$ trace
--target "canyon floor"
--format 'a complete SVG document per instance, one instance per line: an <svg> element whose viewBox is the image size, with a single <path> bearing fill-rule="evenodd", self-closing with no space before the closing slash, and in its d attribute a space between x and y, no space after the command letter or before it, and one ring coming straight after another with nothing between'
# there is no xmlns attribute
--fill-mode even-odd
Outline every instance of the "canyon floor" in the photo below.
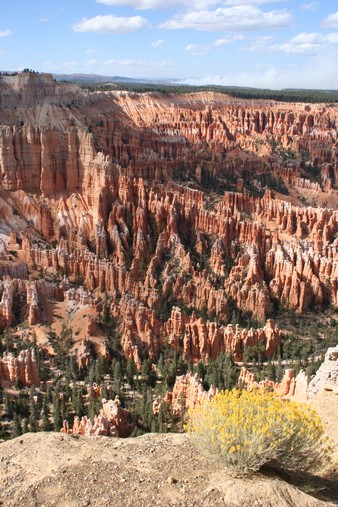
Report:
<svg viewBox="0 0 338 507"><path fill-rule="evenodd" d="M28 507L85 507L89 506L140 507L160 506L193 507L225 506L230 507L321 507L338 505L338 477L337 470L325 479L308 473L267 471L244 478L232 478L215 463L209 461L199 453L185 434L147 434L137 438L121 439L102 437L83 437L52 433L28 433L14 440L0 444L0 506L5 507L23 506ZM325 422L329 413L337 407L337 396L323 392L314 401ZM334 447L337 452L338 434L338 423L331 417L328 432L334 440Z"/></svg>

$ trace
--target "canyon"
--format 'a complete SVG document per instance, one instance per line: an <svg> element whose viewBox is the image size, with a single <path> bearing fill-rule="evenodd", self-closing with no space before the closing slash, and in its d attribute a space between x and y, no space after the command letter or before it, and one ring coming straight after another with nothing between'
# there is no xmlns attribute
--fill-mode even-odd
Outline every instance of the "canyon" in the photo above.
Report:
<svg viewBox="0 0 338 507"><path fill-rule="evenodd" d="M56 497L64 505L256 505L332 505L337 500L335 464L327 462L327 478L297 472L259 473L253 480L230 478L217 464L202 457L183 432L188 410L224 389L270 390L287 403L298 400L316 406L337 454L338 335L338 105L333 103L295 103L239 98L210 90L170 93L91 89L53 80L53 75L24 71L13 76L0 74L0 440L1 444L0 501L6 505L54 505Z"/></svg>
<svg viewBox="0 0 338 507"><path fill-rule="evenodd" d="M278 351L282 332L271 319L277 306L298 313L338 305L337 179L338 141L338 108L333 104L293 104L262 100L245 100L211 92L165 95L155 92L140 94L133 92L90 92L71 84L55 82L51 76L26 72L15 76L0 76L0 266L0 328L26 323L25 333L29 338L35 332L39 344L49 350L48 332L60 332L61 321L73 329L74 351L79 354L87 340L93 341L98 352L105 354L106 337L98 325L105 310L114 321L126 359L132 359L139 369L144 357L156 358L167 343L188 361L214 358L221 352L232 352L236 361L241 361L245 347L263 345L265 358L271 357ZM76 331L73 316L84 307L88 310Z"/></svg>

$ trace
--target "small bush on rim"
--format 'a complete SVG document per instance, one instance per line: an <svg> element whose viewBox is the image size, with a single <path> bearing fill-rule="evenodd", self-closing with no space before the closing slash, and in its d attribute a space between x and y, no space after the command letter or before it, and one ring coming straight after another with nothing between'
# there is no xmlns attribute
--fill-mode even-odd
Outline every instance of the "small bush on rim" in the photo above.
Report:
<svg viewBox="0 0 338 507"><path fill-rule="evenodd" d="M222 392L208 402L201 403L194 409L189 411L189 418L186 428L188 432L201 451L209 455L213 461L217 460L230 472L236 475L242 475L259 470L264 465L276 466L281 468L307 470L321 468L329 463L331 451L327 439L324 435L324 428L318 415L313 409L306 404L282 401L272 393L265 393L261 391L250 392L234 389L230 391Z"/></svg>

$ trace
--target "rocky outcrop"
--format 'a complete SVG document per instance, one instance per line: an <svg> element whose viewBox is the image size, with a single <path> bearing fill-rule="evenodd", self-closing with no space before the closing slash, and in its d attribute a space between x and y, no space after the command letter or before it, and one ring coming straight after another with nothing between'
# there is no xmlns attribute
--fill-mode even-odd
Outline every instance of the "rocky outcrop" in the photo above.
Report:
<svg viewBox="0 0 338 507"><path fill-rule="evenodd" d="M309 400L311 401L320 390L324 389L338 394L338 346L327 349L324 361L319 368L314 377L310 381L305 372L301 369L296 377L294 370L290 369L285 370L283 378L280 383L266 379L259 382L255 381L254 374L249 371L245 368L242 368L238 381L239 386L249 390L256 389L262 389L275 392L279 396L283 398L301 402Z"/></svg>
<svg viewBox="0 0 338 507"><path fill-rule="evenodd" d="M308 389L310 400L314 397L319 390L324 389L335 392L338 395L338 346L329 348L325 356L324 361L311 381Z"/></svg>
<svg viewBox="0 0 338 507"><path fill-rule="evenodd" d="M264 327L259 329L243 329L236 325L235 330L231 324L225 327L219 327L215 322L206 322L201 318L197 318L193 313L191 317L184 316L180 309L174 307L170 318L164 325L164 336L167 336L170 345L177 350L181 349L186 360L199 360L203 359L207 361L216 357L222 352L229 352L233 354L235 361L241 361L245 347L252 347L262 343L266 356L270 357L277 351L280 341L280 332L271 319L269 319Z"/></svg>
<svg viewBox="0 0 338 507"><path fill-rule="evenodd" d="M199 402L208 401L219 391L211 385L209 391L204 390L201 380L198 378L198 374L193 374L190 372L185 375L177 377L172 391L167 392L164 399L160 397L155 399L153 405L153 411L155 415L159 414L161 404L165 403L168 407L173 415L181 417L185 414L187 410L195 407Z"/></svg>
<svg viewBox="0 0 338 507"><path fill-rule="evenodd" d="M18 383L24 386L38 385L40 382L37 363L33 349L28 349L20 352L16 358L12 353L4 353L2 357L0 357L0 383L8 382L13 385Z"/></svg>
<svg viewBox="0 0 338 507"><path fill-rule="evenodd" d="M32 326L40 322L44 311L44 304L49 297L58 300L63 299L63 293L67 286L66 280L59 284L50 283L44 280L33 281L22 279L12 278L6 275L3 282L0 282L0 292L1 296L0 309L0 327L3 328L12 324L14 320L19 323L27 319L28 324Z"/></svg>
<svg viewBox="0 0 338 507"><path fill-rule="evenodd" d="M238 381L239 388L240 387L250 391L254 389L262 389L268 392L272 391L278 396L286 400L290 400L300 402L304 402L308 400L308 390L309 380L305 372L301 369L296 377L294 370L290 369L286 369L283 378L281 382L276 382L266 379L259 382L255 381L254 374L250 372L246 369L242 367Z"/></svg>
<svg viewBox="0 0 338 507"><path fill-rule="evenodd" d="M124 438L130 436L136 426L135 422L132 419L130 412L122 407L118 398L114 400L102 400L102 408L100 411L99 415L95 416L93 422L84 415L80 420L78 416L75 416L72 428L70 428L68 422L64 421L61 432L74 435L95 436L104 435L102 436L119 437Z"/></svg>
<svg viewBox="0 0 338 507"><path fill-rule="evenodd" d="M62 101L73 101L75 93L78 88L73 85L64 86L56 82L51 74L43 74L32 72L22 72L15 76L8 76L4 75L0 76L0 107L17 107L21 105L28 106L36 106L47 100L59 103ZM83 93L83 97L87 94Z"/></svg>

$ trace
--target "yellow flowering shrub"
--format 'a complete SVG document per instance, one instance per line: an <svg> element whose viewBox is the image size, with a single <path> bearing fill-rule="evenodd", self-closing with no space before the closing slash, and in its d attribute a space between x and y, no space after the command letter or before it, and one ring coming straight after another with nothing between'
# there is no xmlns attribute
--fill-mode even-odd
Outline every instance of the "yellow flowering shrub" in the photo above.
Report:
<svg viewBox="0 0 338 507"><path fill-rule="evenodd" d="M304 403L289 402L283 401L272 393L265 393L261 391L234 390L222 392L209 401L199 404L196 408L189 411L189 418L186 429L199 448L213 459L223 464L230 472L240 475L259 470L264 465L273 465L290 469L317 469L328 463L331 450L324 435L324 428L318 415L311 407Z"/></svg>

